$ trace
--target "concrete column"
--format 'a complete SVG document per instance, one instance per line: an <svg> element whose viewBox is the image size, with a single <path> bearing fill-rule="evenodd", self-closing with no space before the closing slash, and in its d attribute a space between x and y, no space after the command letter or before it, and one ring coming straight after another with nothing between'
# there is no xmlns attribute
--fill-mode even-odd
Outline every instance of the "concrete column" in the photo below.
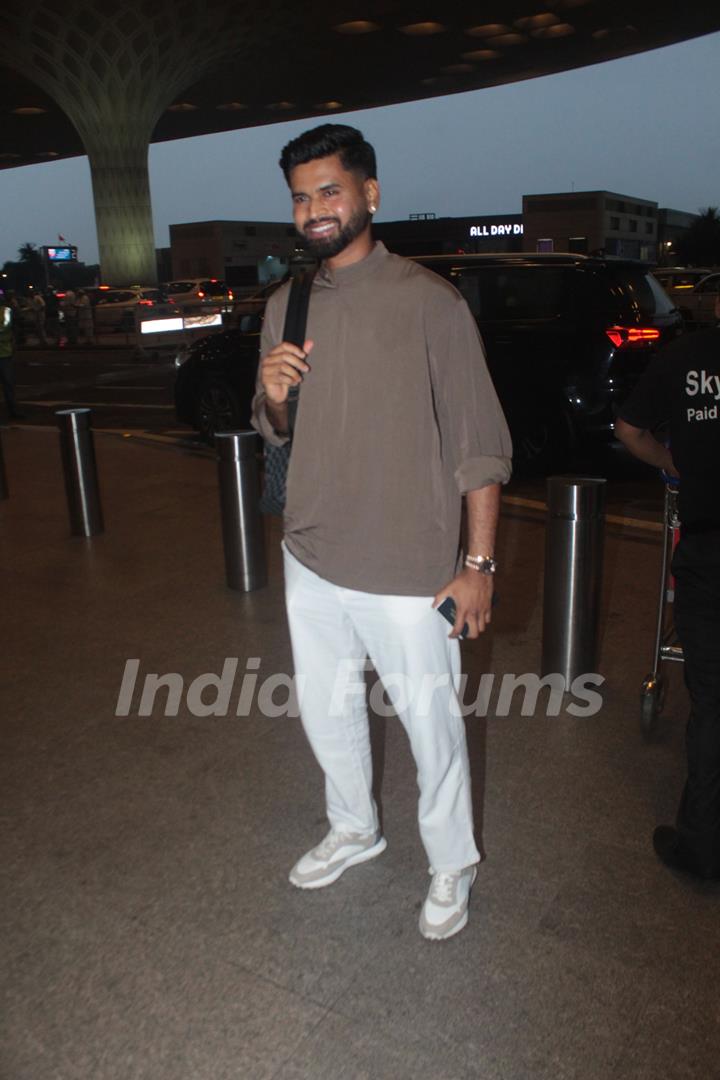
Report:
<svg viewBox="0 0 720 1080"><path fill-rule="evenodd" d="M225 0L197 0L192 4L178 4L176 0L131 0L119 6L102 0L25 0L2 7L3 31L0 35L0 61L41 86L60 106L76 128L90 159L103 282L114 285L151 284L157 279L148 172L148 145L157 121L175 98L216 64L232 55L239 58L255 11Z"/></svg>

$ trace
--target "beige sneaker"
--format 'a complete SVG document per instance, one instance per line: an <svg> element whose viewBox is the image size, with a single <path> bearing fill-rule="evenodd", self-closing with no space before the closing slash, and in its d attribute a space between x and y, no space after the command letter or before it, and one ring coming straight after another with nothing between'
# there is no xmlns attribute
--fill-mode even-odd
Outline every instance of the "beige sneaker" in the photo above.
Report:
<svg viewBox="0 0 720 1080"><path fill-rule="evenodd" d="M459 871L434 873L428 894L420 915L419 926L421 934L426 938L432 940L442 940L450 937L462 930L467 923L470 890L477 876L477 866L471 866Z"/></svg>
<svg viewBox="0 0 720 1080"><path fill-rule="evenodd" d="M290 882L298 888L311 889L324 887L336 881L348 867L358 864L373 858L386 849L386 840L378 834L364 835L341 831L333 828L321 843L301 858L292 869L289 876Z"/></svg>

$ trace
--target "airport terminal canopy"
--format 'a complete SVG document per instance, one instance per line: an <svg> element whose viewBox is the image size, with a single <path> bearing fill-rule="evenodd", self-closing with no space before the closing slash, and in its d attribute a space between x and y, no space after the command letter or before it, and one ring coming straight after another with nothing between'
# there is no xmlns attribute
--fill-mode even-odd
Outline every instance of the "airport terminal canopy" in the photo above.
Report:
<svg viewBox="0 0 720 1080"><path fill-rule="evenodd" d="M0 91L4 118L0 138L0 168L89 154L103 273L116 283L155 279L147 166L148 143L307 117L330 117L335 113L461 92L537 77L657 48L720 29L720 7L703 3L677 4L676 0L557 0L491 0L485 3L378 0L361 3L275 0L121 0L109 6L105 0L6 0L0 18Z"/></svg>

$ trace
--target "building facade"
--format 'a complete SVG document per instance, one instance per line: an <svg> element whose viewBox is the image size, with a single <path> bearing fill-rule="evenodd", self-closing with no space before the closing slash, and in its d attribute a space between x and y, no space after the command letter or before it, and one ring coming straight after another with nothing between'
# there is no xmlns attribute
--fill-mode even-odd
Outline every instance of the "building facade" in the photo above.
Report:
<svg viewBox="0 0 720 1080"><path fill-rule="evenodd" d="M230 286L251 287L264 284L284 274L296 245L297 234L293 226L286 223L249 221L227 221L220 220L170 225L170 239L172 279L213 277L223 280Z"/></svg>
<svg viewBox="0 0 720 1080"><path fill-rule="evenodd" d="M656 262L658 253L658 204L653 201L606 191L531 194L523 197L524 250L530 252L556 251L584 254L597 254Z"/></svg>
<svg viewBox="0 0 720 1080"><path fill-rule="evenodd" d="M479 215L471 217L448 217L438 218L431 214L416 214L405 220L375 223L373 230L375 237L383 241L390 251L406 256L440 254L509 252L522 251L523 230L522 215L517 214Z"/></svg>

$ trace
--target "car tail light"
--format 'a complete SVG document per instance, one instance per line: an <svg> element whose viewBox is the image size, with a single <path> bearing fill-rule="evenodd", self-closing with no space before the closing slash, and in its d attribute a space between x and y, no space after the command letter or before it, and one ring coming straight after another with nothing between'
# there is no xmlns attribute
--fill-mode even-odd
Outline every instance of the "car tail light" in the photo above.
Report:
<svg viewBox="0 0 720 1080"><path fill-rule="evenodd" d="M147 306L154 306L154 301L150 299L146 299L144 298L139 301L140 305Z"/></svg>
<svg viewBox="0 0 720 1080"><path fill-rule="evenodd" d="M652 327L639 327L635 326L627 327L616 325L605 329L606 334L616 348L642 346L658 341L660 337L659 329Z"/></svg>
<svg viewBox="0 0 720 1080"><path fill-rule="evenodd" d="M197 293L198 298L204 298L205 296L205 292L202 290L198 290Z"/></svg>
<svg viewBox="0 0 720 1080"><path fill-rule="evenodd" d="M227 297L229 301L233 301L234 299L234 295L232 291L233 290L228 290Z"/></svg>

